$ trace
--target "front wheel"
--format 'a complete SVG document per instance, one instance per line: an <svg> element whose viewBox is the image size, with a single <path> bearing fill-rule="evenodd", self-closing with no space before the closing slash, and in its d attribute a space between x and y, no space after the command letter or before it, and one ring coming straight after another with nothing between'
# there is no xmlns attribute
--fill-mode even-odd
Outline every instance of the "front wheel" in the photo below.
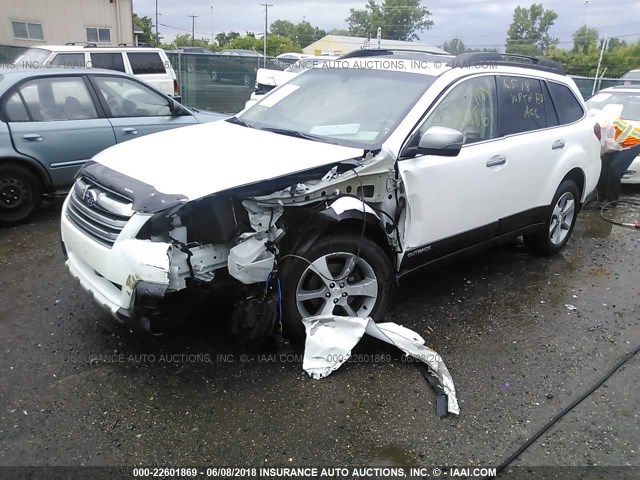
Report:
<svg viewBox="0 0 640 480"><path fill-rule="evenodd" d="M548 210L547 219L543 229L539 232L524 235L526 245L536 253L544 255L551 255L557 253L562 250L568 241L571 235L576 222L579 202L579 191L577 185L573 180L567 179L561 183Z"/></svg>
<svg viewBox="0 0 640 480"><path fill-rule="evenodd" d="M284 334L293 342L300 343L305 339L305 329L301 319L312 316L331 315L361 317L371 317L375 320L382 319L390 305L395 285L394 273L390 261L382 249L369 239L355 235L345 234L341 235L321 237L302 257L288 257L282 274L284 314L283 323Z"/></svg>
<svg viewBox="0 0 640 480"><path fill-rule="evenodd" d="M27 169L19 165L6 164L0 166L0 225L11 225L20 223L26 220L40 204L42 200L43 190L40 181Z"/></svg>

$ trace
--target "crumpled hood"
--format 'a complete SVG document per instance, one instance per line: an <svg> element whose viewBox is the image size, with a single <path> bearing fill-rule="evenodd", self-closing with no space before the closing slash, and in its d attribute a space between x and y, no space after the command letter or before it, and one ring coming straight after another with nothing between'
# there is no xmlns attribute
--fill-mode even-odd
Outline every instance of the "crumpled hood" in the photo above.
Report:
<svg viewBox="0 0 640 480"><path fill-rule="evenodd" d="M203 124L175 129L142 137L108 148L94 157L95 161L115 171L152 187L160 193L184 195L189 201L226 190L284 176L362 156L363 150L307 140L249 128L223 121Z"/></svg>

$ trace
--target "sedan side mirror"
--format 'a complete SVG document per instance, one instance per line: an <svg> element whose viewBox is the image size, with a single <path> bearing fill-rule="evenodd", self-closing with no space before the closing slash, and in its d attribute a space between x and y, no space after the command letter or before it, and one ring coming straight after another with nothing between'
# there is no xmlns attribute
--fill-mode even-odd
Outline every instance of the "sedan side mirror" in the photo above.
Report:
<svg viewBox="0 0 640 480"><path fill-rule="evenodd" d="M464 137L463 133L457 130L446 127L436 126L432 126L421 136L417 149L418 153L429 155L452 156L457 156L462 148L464 141Z"/></svg>

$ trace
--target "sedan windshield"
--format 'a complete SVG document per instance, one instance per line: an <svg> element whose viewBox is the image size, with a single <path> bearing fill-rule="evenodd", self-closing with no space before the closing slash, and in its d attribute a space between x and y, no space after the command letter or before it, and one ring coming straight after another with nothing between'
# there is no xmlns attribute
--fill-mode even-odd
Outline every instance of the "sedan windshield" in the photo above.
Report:
<svg viewBox="0 0 640 480"><path fill-rule="evenodd" d="M589 99L586 103L589 109L603 110L606 106L613 116L619 117L625 120L640 121L640 90L637 92L602 92L598 93Z"/></svg>
<svg viewBox="0 0 640 480"><path fill-rule="evenodd" d="M340 145L371 149L379 148L382 143L397 126L434 80L435 77L415 73L366 69L342 68L310 69L275 90L239 116L242 124L249 127L273 131L277 133L315 139Z"/></svg>

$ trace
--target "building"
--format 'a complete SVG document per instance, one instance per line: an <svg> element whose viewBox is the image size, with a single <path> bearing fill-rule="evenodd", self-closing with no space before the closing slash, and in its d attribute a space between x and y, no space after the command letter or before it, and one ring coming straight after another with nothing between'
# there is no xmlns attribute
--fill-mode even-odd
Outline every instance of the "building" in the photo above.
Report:
<svg viewBox="0 0 640 480"><path fill-rule="evenodd" d="M33 46L49 44L84 43L109 44L134 43L132 0L1 0L0 5L0 45Z"/></svg>
<svg viewBox="0 0 640 480"><path fill-rule="evenodd" d="M313 55L340 55L348 53L352 51L367 48L377 48L378 44L377 39L373 38L370 40L364 37L356 37L333 35L328 35L303 49L303 53ZM388 40L382 39L379 47L384 49L401 48L418 50L431 53L437 53L446 54L447 52L440 48L419 43L406 41Z"/></svg>

